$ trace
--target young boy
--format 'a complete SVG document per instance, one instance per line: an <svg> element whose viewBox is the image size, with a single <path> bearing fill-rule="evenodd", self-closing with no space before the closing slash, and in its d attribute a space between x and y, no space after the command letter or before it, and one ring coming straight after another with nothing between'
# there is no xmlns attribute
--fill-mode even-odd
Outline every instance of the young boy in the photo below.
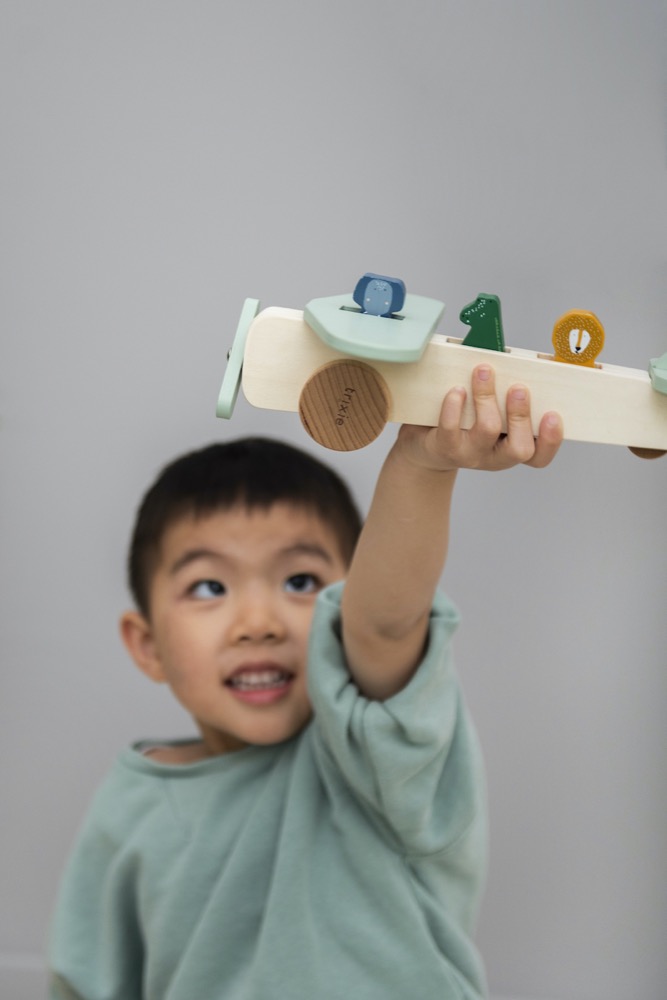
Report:
<svg viewBox="0 0 667 1000"><path fill-rule="evenodd" d="M457 468L503 469L521 462L542 467L552 460L563 436L558 416L546 415L534 440L527 391L518 385L507 395L507 434L502 436L492 369L481 365L472 378L476 420L469 432L458 429L466 392L454 389L445 399L438 428L402 427L381 471L363 530L345 485L329 469L294 448L259 438L193 452L167 468L143 500L132 540L129 575L137 609L122 616L121 635L137 666L153 680L166 683L196 721L200 739L138 746L124 752L96 796L65 875L53 928L51 997L92 1000L428 1000L471 1000L485 993L483 969L472 939L485 865L485 813L480 755L451 663L450 640L458 616L437 588L446 555L450 504Z"/></svg>

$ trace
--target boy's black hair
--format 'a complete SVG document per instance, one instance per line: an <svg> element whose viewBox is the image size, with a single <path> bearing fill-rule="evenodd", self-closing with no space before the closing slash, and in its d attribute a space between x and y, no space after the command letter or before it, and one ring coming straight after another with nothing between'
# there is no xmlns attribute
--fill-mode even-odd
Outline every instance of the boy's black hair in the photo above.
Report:
<svg viewBox="0 0 667 1000"><path fill-rule="evenodd" d="M131 540L128 562L128 579L130 590L139 611L148 618L150 583L160 557L160 548L166 529L177 520L188 515L203 516L239 505L248 508L268 508L280 500L311 510L334 530L345 563L350 562L361 527L361 517L348 488L336 472L304 451L279 441L260 437L250 437L229 442L214 444L181 456L166 466L146 493L139 508Z"/></svg>

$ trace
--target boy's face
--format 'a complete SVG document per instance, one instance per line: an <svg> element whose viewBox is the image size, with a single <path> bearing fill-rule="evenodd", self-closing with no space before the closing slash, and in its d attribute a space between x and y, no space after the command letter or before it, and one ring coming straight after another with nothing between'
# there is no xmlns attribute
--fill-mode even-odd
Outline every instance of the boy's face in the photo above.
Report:
<svg viewBox="0 0 667 1000"><path fill-rule="evenodd" d="M167 528L161 548L161 557L150 588L150 623L135 613L126 614L121 625L124 638L137 664L155 680L168 683L176 697L197 721L207 753L220 753L254 744L269 744L284 741L300 731L311 716L306 677L307 644L316 595L323 587L342 578L347 570L334 533L327 523L305 508L278 502L267 510L236 507L199 518L186 517Z"/></svg>

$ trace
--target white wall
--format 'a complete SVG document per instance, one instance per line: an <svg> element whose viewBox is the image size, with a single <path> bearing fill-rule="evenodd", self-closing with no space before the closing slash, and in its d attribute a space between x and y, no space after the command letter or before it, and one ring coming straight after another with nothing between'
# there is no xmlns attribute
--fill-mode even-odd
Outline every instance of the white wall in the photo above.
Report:
<svg viewBox="0 0 667 1000"><path fill-rule="evenodd" d="M271 432L312 448L296 417L251 409L242 399L230 426L213 416L225 356L244 296L299 309L313 296L345 292L365 269L399 275L413 293L445 299L444 333L459 334L458 311L481 290L501 295L508 344L548 351L554 320L571 307L594 310L607 328L606 362L643 368L667 348L665 79L665 9L662 3L533 0L270 2L7 0L0 6L2 362L0 368L1 691L0 996L38 996L39 962L61 865L91 792L117 750L134 737L190 731L181 712L126 661L114 623L125 603L124 552L135 503L160 465L185 448L250 432ZM493 993L539 1000L661 1000L667 980L667 849L665 611L665 517L667 462L641 462L624 449L568 444L549 471L461 476L445 585L464 611L457 658L487 754L492 815L493 867L479 936ZM352 480L364 506L393 429L363 453L327 457Z"/></svg>

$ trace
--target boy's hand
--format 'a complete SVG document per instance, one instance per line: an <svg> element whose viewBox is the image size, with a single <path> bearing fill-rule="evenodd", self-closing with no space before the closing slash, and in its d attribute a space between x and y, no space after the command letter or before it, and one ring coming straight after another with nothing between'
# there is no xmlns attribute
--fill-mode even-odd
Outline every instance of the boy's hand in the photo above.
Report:
<svg viewBox="0 0 667 1000"><path fill-rule="evenodd" d="M460 427L467 392L462 388L452 389L444 399L438 427L428 428L406 425L400 431L399 444L407 459L425 468L444 471L466 468L494 471L507 469L521 463L538 468L546 467L555 457L563 438L562 421L557 413L546 413L542 418L537 439L533 436L529 393L525 386L516 384L508 391L506 404L507 432L502 434L502 420L495 389L494 370L486 364L473 369L472 390L476 421L468 431Z"/></svg>

